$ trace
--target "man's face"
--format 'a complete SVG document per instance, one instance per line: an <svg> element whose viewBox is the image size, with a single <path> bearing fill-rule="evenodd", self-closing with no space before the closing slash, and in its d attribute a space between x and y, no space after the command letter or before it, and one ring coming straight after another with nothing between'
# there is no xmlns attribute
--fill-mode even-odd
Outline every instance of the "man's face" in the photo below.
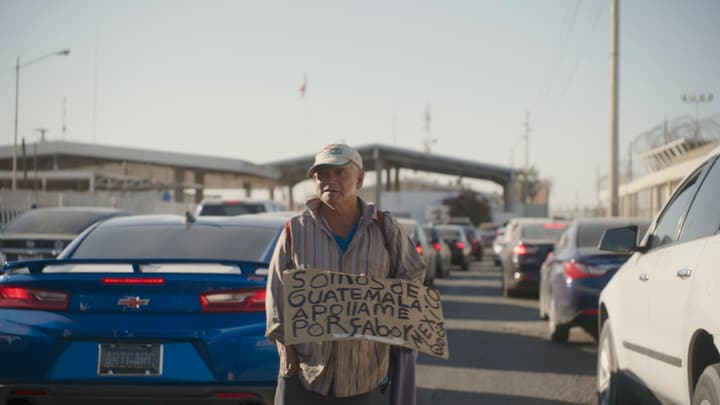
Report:
<svg viewBox="0 0 720 405"><path fill-rule="evenodd" d="M333 166L321 166L317 168L313 174L313 178L315 185L317 195L323 202L333 207L339 204L355 202L358 190L361 188L363 182L364 174L355 164L350 163L342 167Z"/></svg>

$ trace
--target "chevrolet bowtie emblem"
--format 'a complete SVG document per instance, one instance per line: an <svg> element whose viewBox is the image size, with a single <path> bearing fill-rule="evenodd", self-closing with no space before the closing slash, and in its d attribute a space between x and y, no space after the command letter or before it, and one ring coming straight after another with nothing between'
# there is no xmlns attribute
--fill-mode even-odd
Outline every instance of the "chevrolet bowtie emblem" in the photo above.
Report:
<svg viewBox="0 0 720 405"><path fill-rule="evenodd" d="M138 309L142 306L146 306L150 303L150 299L142 299L139 297L125 297L118 300L116 304L117 305L125 306L129 308Z"/></svg>

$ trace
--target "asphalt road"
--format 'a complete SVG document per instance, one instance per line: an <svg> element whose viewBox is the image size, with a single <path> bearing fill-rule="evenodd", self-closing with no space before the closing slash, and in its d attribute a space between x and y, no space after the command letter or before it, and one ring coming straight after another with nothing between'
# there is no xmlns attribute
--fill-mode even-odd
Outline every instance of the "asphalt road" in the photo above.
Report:
<svg viewBox="0 0 720 405"><path fill-rule="evenodd" d="M436 286L441 293L450 354L448 361L420 354L417 369L418 405L440 404L447 405L476 404L544 405L596 403L595 386L596 344L590 336L578 328L573 327L568 344L551 343L546 336L548 323L539 319L537 297L503 298L500 289L500 271L488 260L474 263L467 272L454 268L450 279L436 279Z"/></svg>

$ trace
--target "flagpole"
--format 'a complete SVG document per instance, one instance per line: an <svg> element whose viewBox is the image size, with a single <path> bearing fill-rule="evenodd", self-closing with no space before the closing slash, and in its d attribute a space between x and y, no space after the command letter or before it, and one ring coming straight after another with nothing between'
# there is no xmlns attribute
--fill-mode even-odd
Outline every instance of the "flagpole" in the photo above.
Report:
<svg viewBox="0 0 720 405"><path fill-rule="evenodd" d="M304 153L308 154L308 138L309 134L308 125L308 111L307 100L304 96L303 98L304 108Z"/></svg>
<svg viewBox="0 0 720 405"><path fill-rule="evenodd" d="M307 74L303 72L303 80L301 84L299 89L300 95L303 99L304 117L304 140L303 151L306 155L308 152L308 140L309 136L308 121L308 107L306 95L307 81Z"/></svg>

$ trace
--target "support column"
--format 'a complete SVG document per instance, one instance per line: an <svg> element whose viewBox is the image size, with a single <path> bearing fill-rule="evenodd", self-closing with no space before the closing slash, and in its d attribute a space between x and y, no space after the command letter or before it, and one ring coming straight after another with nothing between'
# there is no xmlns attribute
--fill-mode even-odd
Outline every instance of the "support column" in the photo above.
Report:
<svg viewBox="0 0 720 405"><path fill-rule="evenodd" d="M386 168L386 180L385 189L386 191L390 191L392 190L391 173L392 169L393 168L390 167Z"/></svg>
<svg viewBox="0 0 720 405"><path fill-rule="evenodd" d="M376 184L375 191L375 203L377 207L381 209L381 203L380 199L382 190L382 160L379 152L379 148L376 147L374 151L373 156L375 163Z"/></svg>
<svg viewBox="0 0 720 405"><path fill-rule="evenodd" d="M252 197L251 196L252 186L250 182L243 182L243 187L245 190L245 196L248 198Z"/></svg>
<svg viewBox="0 0 720 405"><path fill-rule="evenodd" d="M512 174L504 186L504 208L506 212L514 212L515 206L514 187L515 181L515 176L516 175Z"/></svg>
<svg viewBox="0 0 720 405"><path fill-rule="evenodd" d="M395 173L394 190L399 193L400 189L399 172L400 168L399 167L395 167Z"/></svg>
<svg viewBox="0 0 720 405"><path fill-rule="evenodd" d="M269 196L271 200L274 200L275 192L275 187L270 187L269 190Z"/></svg>
<svg viewBox="0 0 720 405"><path fill-rule="evenodd" d="M195 189L195 203L197 204L201 203L203 198L204 198L204 176L205 172L203 171L198 170L194 172L195 176L195 183L201 185Z"/></svg>
<svg viewBox="0 0 720 405"><path fill-rule="evenodd" d="M293 187L295 185L291 184L289 185L288 186L288 207L290 210L294 210L294 206Z"/></svg>
<svg viewBox="0 0 720 405"><path fill-rule="evenodd" d="M185 170L183 169L177 168L173 170L174 174L174 202L184 202L184 187L183 189Z"/></svg>

